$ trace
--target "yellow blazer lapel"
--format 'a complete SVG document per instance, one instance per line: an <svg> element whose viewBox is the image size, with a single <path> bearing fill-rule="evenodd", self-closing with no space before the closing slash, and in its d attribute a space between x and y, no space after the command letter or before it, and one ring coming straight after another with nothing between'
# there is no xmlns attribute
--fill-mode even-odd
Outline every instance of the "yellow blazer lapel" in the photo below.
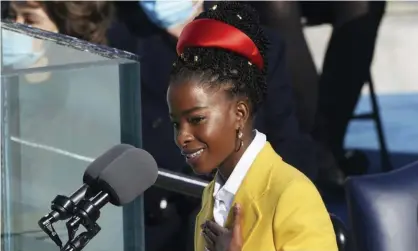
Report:
<svg viewBox="0 0 418 251"><path fill-rule="evenodd" d="M200 226L207 220L212 220L213 218L213 208L214 200L213 198L214 182L212 181L205 190L203 195L202 202L203 202L201 210L197 216L196 218L195 227L195 251L203 251L205 246L205 242L203 238L200 233L201 233L201 228Z"/></svg>
<svg viewBox="0 0 418 251"><path fill-rule="evenodd" d="M249 193L240 189L243 192L239 192L234 200L234 204L237 203L241 204L243 214L242 225L242 231L244 243L243 244L243 249L250 238L253 231L258 225L262 217L256 198L251 197ZM231 228L233 223L233 214L231 208L226 224L226 228Z"/></svg>
<svg viewBox="0 0 418 251"><path fill-rule="evenodd" d="M268 141L261 152L260 152L251 166L235 196L232 206L236 203L240 204L243 210L242 231L244 241L243 246L243 250L255 229L258 225L262 218L262 214L259 207L259 201L269 188L270 184L272 161L277 156ZM233 214L231 209L226 223L226 227L231 227L233 223Z"/></svg>

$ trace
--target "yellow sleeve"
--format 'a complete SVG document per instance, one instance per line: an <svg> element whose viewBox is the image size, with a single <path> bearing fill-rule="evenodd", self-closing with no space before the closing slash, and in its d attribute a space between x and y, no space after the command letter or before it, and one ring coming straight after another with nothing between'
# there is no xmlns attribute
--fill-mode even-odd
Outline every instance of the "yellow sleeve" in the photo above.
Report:
<svg viewBox="0 0 418 251"><path fill-rule="evenodd" d="M280 197L274 216L273 226L274 240L276 251L338 251L334 229L330 217L319 193L314 185L308 180L303 179L292 181L284 191Z"/></svg>

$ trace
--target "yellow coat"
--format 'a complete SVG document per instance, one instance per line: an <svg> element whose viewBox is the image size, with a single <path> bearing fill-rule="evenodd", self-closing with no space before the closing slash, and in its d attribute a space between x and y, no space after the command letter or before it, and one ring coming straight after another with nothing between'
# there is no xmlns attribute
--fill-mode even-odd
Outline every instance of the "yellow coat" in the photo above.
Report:
<svg viewBox="0 0 418 251"><path fill-rule="evenodd" d="M283 161L272 148L270 144L266 144L253 163L236 194L232 205L238 203L242 206L243 218L243 233L244 242L242 251L338 251L336 239L331 220L320 195L314 185L300 172ZM195 231L195 251L204 251L205 243L204 238L200 235L201 231L200 225L207 220L213 220L213 196L214 182L212 181L204 190L201 210L197 216ZM231 225L232 214L231 211L226 223L227 228Z"/></svg>

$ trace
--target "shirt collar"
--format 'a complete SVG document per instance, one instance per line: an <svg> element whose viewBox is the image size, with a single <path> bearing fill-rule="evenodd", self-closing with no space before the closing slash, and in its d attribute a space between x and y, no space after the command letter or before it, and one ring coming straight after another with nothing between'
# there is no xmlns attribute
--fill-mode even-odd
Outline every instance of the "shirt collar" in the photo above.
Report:
<svg viewBox="0 0 418 251"><path fill-rule="evenodd" d="M215 197L220 190L224 190L230 194L235 195L239 188L246 174L254 161L256 157L263 148L266 142L266 135L254 129L256 135L238 162L230 176L226 182L223 186L220 178L218 173L215 177L214 191L213 196Z"/></svg>

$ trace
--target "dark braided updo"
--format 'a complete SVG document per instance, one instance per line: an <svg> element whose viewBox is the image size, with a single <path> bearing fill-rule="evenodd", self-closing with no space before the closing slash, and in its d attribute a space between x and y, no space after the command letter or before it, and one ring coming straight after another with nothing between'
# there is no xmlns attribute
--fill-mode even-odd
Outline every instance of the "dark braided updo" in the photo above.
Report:
<svg viewBox="0 0 418 251"><path fill-rule="evenodd" d="M255 64L251 64L247 58L230 51L218 48L200 47L191 47L185 48L181 56L174 62L171 74L171 83L179 83L193 79L198 80L200 85L207 85L211 88L224 88L231 93L232 96L248 97L251 107L253 113L255 113L263 101L265 96L267 87L266 80L267 58L266 59L268 41L260 25L257 12L248 5L241 3L226 1L222 1L211 9L200 14L196 19L202 19L207 18L220 21L235 27L247 35L254 43L257 47L264 61L264 66L261 71Z"/></svg>

